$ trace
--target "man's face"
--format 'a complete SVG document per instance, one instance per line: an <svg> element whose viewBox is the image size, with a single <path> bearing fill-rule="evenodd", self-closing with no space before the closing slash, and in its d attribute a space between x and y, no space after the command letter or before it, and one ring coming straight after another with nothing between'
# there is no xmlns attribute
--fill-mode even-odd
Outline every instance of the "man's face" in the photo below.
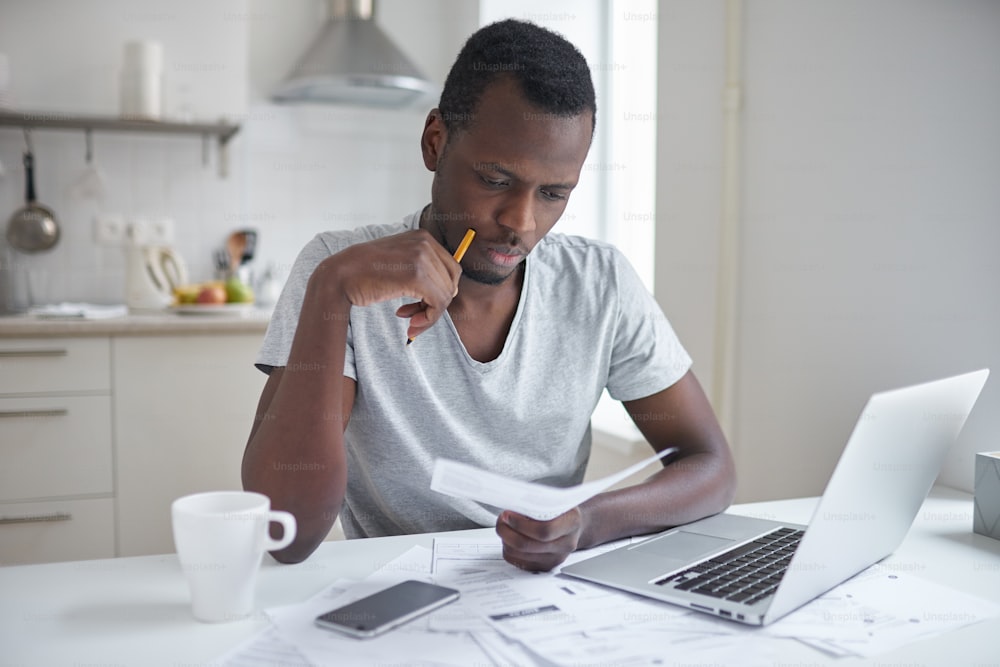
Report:
<svg viewBox="0 0 1000 667"><path fill-rule="evenodd" d="M452 253L470 227L477 233L462 262L464 276L484 284L500 284L513 275L538 241L550 231L564 211L591 144L592 116L589 110L575 117L560 117L537 110L524 100L516 83L504 78L487 88L480 99L473 123L449 137L437 110L429 116L422 140L425 165L435 172L428 230L443 239L445 247Z"/></svg>

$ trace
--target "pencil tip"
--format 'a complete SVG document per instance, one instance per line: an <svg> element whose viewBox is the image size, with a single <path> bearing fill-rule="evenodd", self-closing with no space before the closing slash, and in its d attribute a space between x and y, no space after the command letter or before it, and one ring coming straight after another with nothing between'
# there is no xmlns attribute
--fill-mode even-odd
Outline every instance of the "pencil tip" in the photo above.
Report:
<svg viewBox="0 0 1000 667"><path fill-rule="evenodd" d="M411 344L412 343L414 339L412 338L408 338L406 344L407 346Z"/></svg>

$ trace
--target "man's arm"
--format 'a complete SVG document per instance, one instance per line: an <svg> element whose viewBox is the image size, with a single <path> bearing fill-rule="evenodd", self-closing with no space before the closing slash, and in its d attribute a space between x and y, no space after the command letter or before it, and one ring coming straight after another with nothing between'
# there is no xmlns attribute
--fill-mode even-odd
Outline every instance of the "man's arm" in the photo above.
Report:
<svg viewBox="0 0 1000 667"><path fill-rule="evenodd" d="M353 405L353 388L348 389L348 379L343 376L348 321L351 305L346 298L329 295L321 303L314 286L315 273L303 304L297 331L286 366L272 371L261 394L254 425L244 454L242 473L244 489L262 492L270 498L274 508L291 512L297 518L297 537L288 547L272 554L280 562L298 562L305 559L323 541L335 520L346 489L346 468L343 444L343 431Z"/></svg>
<svg viewBox="0 0 1000 667"><path fill-rule="evenodd" d="M265 436L256 437L262 424L281 422L278 407L272 407L272 401L284 378L286 366L272 369L262 392L243 461L243 488L264 493L276 503L285 498L285 504L275 508L292 512L297 518L297 538L290 546L271 554L279 561L293 563L302 561L325 539L337 517L346 486L346 467L343 460L343 445L328 437L328 447L320 447L314 460L308 461L292 448L296 443L290 438L280 439L277 453L268 452ZM322 413L334 427L339 423L342 430L346 428L352 409L356 386L352 379L343 376L342 407L340 414L325 408ZM289 380L288 394L293 395L302 384ZM308 410L306 401L292 398L293 405ZM289 420L306 419L310 417L286 415Z"/></svg>
<svg viewBox="0 0 1000 667"><path fill-rule="evenodd" d="M679 450L677 457L641 484L599 494L582 505L551 521L541 522L507 511L500 514L496 529L503 540L505 558L519 567L531 570L551 570L576 549L590 547L623 537L653 532L692 521L724 510L733 500L736 484L735 469L730 450L712 409L696 377L690 371L674 385L649 397L623 403L633 420L657 452L675 445Z"/></svg>
<svg viewBox="0 0 1000 667"><path fill-rule="evenodd" d="M355 384L343 375L350 309L354 306L365 306L403 296L420 300L397 309L397 315L411 320L406 335L415 336L429 327L442 315L456 292L461 269L448 252L425 231L419 230L352 246L322 261L309 278L287 364L273 370L262 392L255 421L244 455L242 471L243 488L269 495L273 508L292 512L299 526L294 542L272 555L281 562L299 562L309 556L326 537L340 510L346 488L347 476L343 434L353 407Z"/></svg>

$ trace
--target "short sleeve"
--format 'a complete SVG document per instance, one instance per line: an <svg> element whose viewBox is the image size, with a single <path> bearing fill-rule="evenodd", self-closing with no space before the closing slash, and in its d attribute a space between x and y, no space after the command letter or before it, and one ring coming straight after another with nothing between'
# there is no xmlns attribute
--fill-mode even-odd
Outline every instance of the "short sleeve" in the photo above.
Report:
<svg viewBox="0 0 1000 667"><path fill-rule="evenodd" d="M355 353L353 337L353 327L349 322L348 326L346 347L345 352L345 357L343 375L355 381L358 381L355 359Z"/></svg>
<svg viewBox="0 0 1000 667"><path fill-rule="evenodd" d="M635 271L620 252L616 251L615 269L618 287L618 308L607 385L608 392L615 400L626 401L647 397L671 386L683 377L691 367L692 360L680 342L663 311L641 281Z"/></svg>
<svg viewBox="0 0 1000 667"><path fill-rule="evenodd" d="M317 266L324 260L351 245L403 232L415 228L419 221L419 210L399 223L383 225L371 225L354 229L320 233L313 237L302 249L296 259L274 309L255 366L267 374L275 367L286 366L299 321L303 301L308 283ZM356 364L353 340L353 327L349 322L345 360L344 375L356 380Z"/></svg>
<svg viewBox="0 0 1000 667"><path fill-rule="evenodd" d="M298 323L308 281L317 265L332 254L321 237L318 235L303 247L295 261L272 313L264 339L255 364L257 368L269 374L273 368L286 366Z"/></svg>

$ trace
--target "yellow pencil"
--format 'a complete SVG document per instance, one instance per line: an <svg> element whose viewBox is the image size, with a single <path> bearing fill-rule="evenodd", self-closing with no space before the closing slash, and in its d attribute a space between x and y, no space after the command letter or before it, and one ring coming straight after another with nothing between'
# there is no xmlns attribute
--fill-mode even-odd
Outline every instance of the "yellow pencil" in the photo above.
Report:
<svg viewBox="0 0 1000 667"><path fill-rule="evenodd" d="M460 262L474 238L476 233L473 229L469 228L467 231L463 239L456 250L453 256L456 261Z"/></svg>
<svg viewBox="0 0 1000 667"><path fill-rule="evenodd" d="M471 244L476 234L475 230L470 228L467 231L463 239L453 255L455 261L460 262L464 256L468 248ZM414 338L409 337L406 344L408 345L413 342Z"/></svg>

